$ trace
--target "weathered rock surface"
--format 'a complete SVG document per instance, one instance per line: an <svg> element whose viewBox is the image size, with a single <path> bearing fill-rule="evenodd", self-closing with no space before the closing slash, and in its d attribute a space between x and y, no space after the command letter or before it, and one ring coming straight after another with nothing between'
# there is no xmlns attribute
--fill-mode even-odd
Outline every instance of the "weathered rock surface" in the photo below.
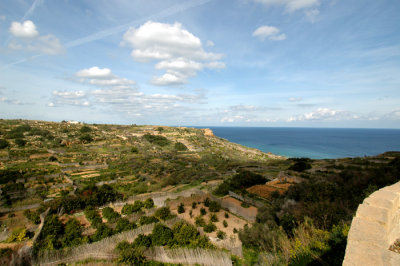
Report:
<svg viewBox="0 0 400 266"><path fill-rule="evenodd" d="M390 251L389 247L396 239L400 238L400 182L393 185L383 188L375 192L365 199L363 203L359 205L357 212L352 222L348 237L345 257L343 263L344 266L350 266L361 265L365 266L370 265L378 266L382 265L400 265L400 254Z"/></svg>

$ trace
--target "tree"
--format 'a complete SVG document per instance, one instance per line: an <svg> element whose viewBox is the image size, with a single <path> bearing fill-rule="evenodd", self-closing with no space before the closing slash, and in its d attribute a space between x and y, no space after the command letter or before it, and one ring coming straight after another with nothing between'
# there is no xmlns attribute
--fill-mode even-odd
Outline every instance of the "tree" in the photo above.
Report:
<svg viewBox="0 0 400 266"><path fill-rule="evenodd" d="M67 247L80 245L82 241L82 227L80 223L75 219L70 219L65 225L65 232L62 240L63 246L67 246Z"/></svg>
<svg viewBox="0 0 400 266"><path fill-rule="evenodd" d="M173 237L173 233L171 229L159 223L158 223L154 226L151 237L152 238L152 242L154 246L163 246L167 244Z"/></svg>
<svg viewBox="0 0 400 266"><path fill-rule="evenodd" d="M178 207L178 213L180 213L180 214L185 212L184 204L182 202Z"/></svg>
<svg viewBox="0 0 400 266"><path fill-rule="evenodd" d="M131 230L137 227L135 223L130 223L128 219L124 218L122 218L117 221L115 229L118 233L124 231Z"/></svg>
<svg viewBox="0 0 400 266"><path fill-rule="evenodd" d="M92 131L93 130L89 127L85 125L86 126L82 126L80 129L80 132L83 133L88 133Z"/></svg>
<svg viewBox="0 0 400 266"><path fill-rule="evenodd" d="M149 198L144 201L144 206L146 209L150 209L154 207L154 202L152 198Z"/></svg>
<svg viewBox="0 0 400 266"><path fill-rule="evenodd" d="M3 149L8 147L9 146L9 142L8 141L4 139L0 139L0 149Z"/></svg>
<svg viewBox="0 0 400 266"><path fill-rule="evenodd" d="M84 143L89 143L93 141L93 139L91 135L89 134L84 134L80 136L79 139Z"/></svg>
<svg viewBox="0 0 400 266"><path fill-rule="evenodd" d="M151 236L147 236L142 234L139 234L135 240L133 241L132 245L135 247L143 247L147 248L151 246L152 244Z"/></svg>
<svg viewBox="0 0 400 266"><path fill-rule="evenodd" d="M21 147L25 146L27 142L26 141L25 139L21 138L17 138L16 140L15 138L15 143L20 147Z"/></svg>
<svg viewBox="0 0 400 266"><path fill-rule="evenodd" d="M162 220L166 220L172 217L169 207L162 207L158 209L157 210L154 215L156 217Z"/></svg>
<svg viewBox="0 0 400 266"><path fill-rule="evenodd" d="M209 211L212 212L219 212L221 208L221 206L218 202L214 201L211 201L209 204Z"/></svg>

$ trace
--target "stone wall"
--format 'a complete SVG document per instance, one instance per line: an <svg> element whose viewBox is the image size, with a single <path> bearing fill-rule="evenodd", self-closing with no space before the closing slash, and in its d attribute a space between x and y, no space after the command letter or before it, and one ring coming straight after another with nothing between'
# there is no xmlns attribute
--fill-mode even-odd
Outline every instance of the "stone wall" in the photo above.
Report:
<svg viewBox="0 0 400 266"><path fill-rule="evenodd" d="M355 216L352 221L351 227L348 235L348 239L345 256L343 263L344 266L363 265L363 266L370 265L378 266L383 265L400 265L400 254L389 251L389 247L396 239L400 238L400 182L393 185L385 187L373 193L360 204L358 208Z"/></svg>

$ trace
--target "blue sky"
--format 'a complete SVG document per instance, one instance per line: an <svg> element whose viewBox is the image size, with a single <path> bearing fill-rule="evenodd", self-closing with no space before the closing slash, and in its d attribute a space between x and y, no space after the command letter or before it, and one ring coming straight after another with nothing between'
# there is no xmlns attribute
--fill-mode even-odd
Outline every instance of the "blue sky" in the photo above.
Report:
<svg viewBox="0 0 400 266"><path fill-rule="evenodd" d="M155 1L113 0L80 1L64 0L1 0L0 5L0 117L48 120L75 120L92 123L145 124L211 126L260 126L400 128L400 2L396 0L223 0Z"/></svg>

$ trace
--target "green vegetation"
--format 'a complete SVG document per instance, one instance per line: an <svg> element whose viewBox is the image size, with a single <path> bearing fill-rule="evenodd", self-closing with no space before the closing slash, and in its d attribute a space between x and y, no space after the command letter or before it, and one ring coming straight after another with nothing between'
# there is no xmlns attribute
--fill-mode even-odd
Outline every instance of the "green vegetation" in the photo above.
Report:
<svg viewBox="0 0 400 266"><path fill-rule="evenodd" d="M220 185L218 187L215 191L215 194L220 195L224 195L228 194L229 191L241 191L254 185L267 183L265 182L268 180L264 177L258 174L252 172L246 171L240 171L240 172L233 176L232 178L224 180L224 182Z"/></svg>
<svg viewBox="0 0 400 266"><path fill-rule="evenodd" d="M185 151L189 149L184 145L184 144L180 142L176 142L174 146L175 150L180 151Z"/></svg>
<svg viewBox="0 0 400 266"><path fill-rule="evenodd" d="M144 137L147 141L153 144L155 144L161 146L165 146L170 144L170 142L167 138L163 136L157 135L145 134Z"/></svg>
<svg viewBox="0 0 400 266"><path fill-rule="evenodd" d="M4 139L0 139L0 149L2 149L6 148L10 145L8 141Z"/></svg>

